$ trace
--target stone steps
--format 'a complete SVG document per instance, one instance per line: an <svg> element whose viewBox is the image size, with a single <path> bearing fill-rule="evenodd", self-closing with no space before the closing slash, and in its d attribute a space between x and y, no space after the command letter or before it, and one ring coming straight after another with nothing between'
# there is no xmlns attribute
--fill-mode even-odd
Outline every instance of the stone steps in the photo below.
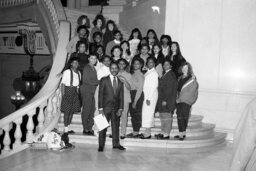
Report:
<svg viewBox="0 0 256 171"><path fill-rule="evenodd" d="M203 116L197 115L191 115L190 119L189 120L188 127L191 128L196 128L201 126L202 124L202 122ZM81 114L74 114L72 121L72 123L76 124L80 124L82 123L81 118ZM154 121L155 125L155 127L159 127L161 126L161 122L158 116L156 116ZM173 128L177 128L177 120L176 116L174 116L173 123ZM133 126L131 124L131 117L128 117L128 127L131 126L129 127ZM63 122L63 115L62 113L60 120L60 122Z"/></svg>
<svg viewBox="0 0 256 171"><path fill-rule="evenodd" d="M188 128L186 132L187 132L187 137L211 137L213 132L214 132L215 125L211 124L206 124L204 123L201 127L195 128ZM83 128L82 124L71 124L69 128L77 133L82 133L83 129ZM152 128L151 133L153 135L160 133L161 128L154 127L156 128ZM177 128L173 128L170 134L170 136L174 136L178 134L178 130ZM64 129L64 125L63 123L59 123L58 126L60 131L63 131ZM127 127L126 132L127 134L133 131L132 127ZM144 132L145 129L141 127L140 132ZM110 131L110 128L109 129Z"/></svg>
<svg viewBox="0 0 256 171"><path fill-rule="evenodd" d="M224 143L225 141L226 134L222 133L214 133L212 137L211 138L203 139L186 138L184 141L175 140L172 138L168 140L158 140L154 138L150 139L139 139L127 138L123 140L120 140L120 143L124 146L129 148L130 147L149 147L160 148L183 149L202 148L215 146ZM95 136L85 136L79 133L70 135L69 134L70 142L80 143L91 144L98 144L98 138ZM112 146L112 139L107 137L106 140L106 145Z"/></svg>

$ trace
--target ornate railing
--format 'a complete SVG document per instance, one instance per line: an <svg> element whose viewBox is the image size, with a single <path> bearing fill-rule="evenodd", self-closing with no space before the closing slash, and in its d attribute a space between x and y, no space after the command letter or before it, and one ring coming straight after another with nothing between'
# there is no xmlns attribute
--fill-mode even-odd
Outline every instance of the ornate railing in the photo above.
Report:
<svg viewBox="0 0 256 171"><path fill-rule="evenodd" d="M48 8L48 13L52 15L51 20L53 21L54 25L55 30L58 34L58 39L56 51L54 55L52 67L47 81L43 87L25 106L4 118L0 120L0 135L4 133L3 146L1 152L0 159L10 155L18 152L24 149L29 147L29 143L33 142L36 139L42 134L51 130L56 127L59 119L60 113L60 108L59 108L61 99L59 87L59 83L61 78L61 71L65 64L66 60L67 53L65 48L69 40L70 28L70 23L64 20L65 14L57 14L61 11L56 9L55 3L61 3L54 0L56 2L50 2L50 0L42 0ZM28 121L26 125L27 131L24 135L21 129L22 117L28 115ZM15 141L11 149L10 147L11 143L10 134L9 135L13 123L15 123L16 127L14 135ZM34 133L35 126L32 118L37 114L39 110L37 118L38 124L36 128L36 132ZM21 136L26 136L26 141L22 143ZM50 43L56 43L54 41ZM59 16L63 16L59 18Z"/></svg>
<svg viewBox="0 0 256 171"><path fill-rule="evenodd" d="M21 5L30 3L36 0L0 0L0 6L1 8L6 7L11 7Z"/></svg>

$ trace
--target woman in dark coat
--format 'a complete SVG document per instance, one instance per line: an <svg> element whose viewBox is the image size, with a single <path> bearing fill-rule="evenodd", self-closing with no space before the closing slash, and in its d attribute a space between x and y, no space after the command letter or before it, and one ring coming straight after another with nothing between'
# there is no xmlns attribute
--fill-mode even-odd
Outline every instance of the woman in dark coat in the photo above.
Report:
<svg viewBox="0 0 256 171"><path fill-rule="evenodd" d="M163 76L159 79L159 85L158 90L159 94L157 107L159 112L161 123L161 133L154 135L159 139L169 139L169 135L171 131L172 127L173 115L175 108L176 98L177 86L177 82L176 77L172 69L171 61L166 59L163 63L164 72Z"/></svg>

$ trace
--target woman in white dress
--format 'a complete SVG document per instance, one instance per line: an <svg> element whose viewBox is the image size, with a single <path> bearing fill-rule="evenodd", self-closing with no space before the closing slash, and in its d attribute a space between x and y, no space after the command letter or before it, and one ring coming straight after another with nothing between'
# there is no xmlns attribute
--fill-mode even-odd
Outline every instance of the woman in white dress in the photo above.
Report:
<svg viewBox="0 0 256 171"><path fill-rule="evenodd" d="M151 137L151 127L154 127L154 117L155 109L158 98L158 74L155 68L155 65L156 61L154 57L150 57L148 58L147 59L147 63L148 70L145 74L145 79L143 89L144 96L144 100L142 110L142 127L146 129L144 133L141 138L144 139L150 139Z"/></svg>

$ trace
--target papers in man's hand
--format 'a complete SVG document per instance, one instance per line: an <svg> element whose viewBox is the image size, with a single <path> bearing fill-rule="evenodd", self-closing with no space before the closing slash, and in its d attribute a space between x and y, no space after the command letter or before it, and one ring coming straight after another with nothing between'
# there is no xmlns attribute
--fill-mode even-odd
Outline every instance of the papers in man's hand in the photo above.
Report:
<svg viewBox="0 0 256 171"><path fill-rule="evenodd" d="M104 115L100 114L94 117L94 122L98 131L100 131L110 126L109 125L109 124L107 120Z"/></svg>

